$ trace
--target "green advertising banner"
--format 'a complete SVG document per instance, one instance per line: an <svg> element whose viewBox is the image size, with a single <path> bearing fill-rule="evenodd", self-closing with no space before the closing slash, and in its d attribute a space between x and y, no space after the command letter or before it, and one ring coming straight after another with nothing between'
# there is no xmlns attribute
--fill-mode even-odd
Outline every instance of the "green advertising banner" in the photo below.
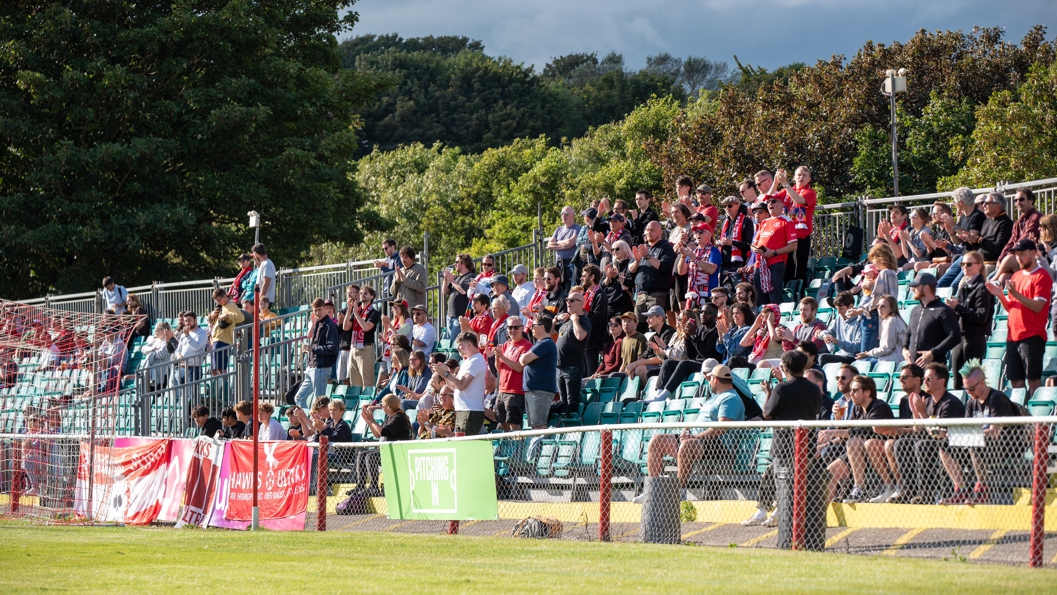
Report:
<svg viewBox="0 0 1057 595"><path fill-rule="evenodd" d="M385 443L380 444L388 515L391 519L442 520L498 520L498 508L495 484L492 442L487 440L447 442L425 441Z"/></svg>

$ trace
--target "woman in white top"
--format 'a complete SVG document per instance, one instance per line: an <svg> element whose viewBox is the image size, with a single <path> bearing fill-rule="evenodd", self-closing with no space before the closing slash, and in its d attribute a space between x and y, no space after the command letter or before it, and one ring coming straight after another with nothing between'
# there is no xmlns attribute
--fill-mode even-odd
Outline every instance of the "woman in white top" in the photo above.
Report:
<svg viewBox="0 0 1057 595"><path fill-rule="evenodd" d="M867 260L877 268L877 275L868 291L864 285L863 296L857 309L848 312L848 319L862 314L860 341L860 351L868 351L878 346L880 320L877 308L880 302L877 297L887 295L897 296L899 291L899 285L897 273L898 263L895 255L887 244L876 244L869 252Z"/></svg>
<svg viewBox="0 0 1057 595"><path fill-rule="evenodd" d="M881 318L881 329L879 345L871 350L857 354L856 359L867 359L871 361L885 361L900 362L904 360L902 349L909 333L909 327L899 314L897 300L891 295L882 295L878 301L878 312Z"/></svg>

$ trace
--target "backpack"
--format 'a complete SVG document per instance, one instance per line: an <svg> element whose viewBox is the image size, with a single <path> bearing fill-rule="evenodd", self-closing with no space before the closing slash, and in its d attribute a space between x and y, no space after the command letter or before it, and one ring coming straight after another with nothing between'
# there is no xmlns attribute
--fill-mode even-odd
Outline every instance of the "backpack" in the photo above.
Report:
<svg viewBox="0 0 1057 595"><path fill-rule="evenodd" d="M337 515L360 515L367 514L367 499L363 492L351 490L345 493L348 496L336 505L335 511Z"/></svg>
<svg viewBox="0 0 1057 595"><path fill-rule="evenodd" d="M563 529L562 523L557 519L544 517L529 517L520 521L513 529L511 534L513 537L532 538L540 539L545 538L558 538L561 536Z"/></svg>

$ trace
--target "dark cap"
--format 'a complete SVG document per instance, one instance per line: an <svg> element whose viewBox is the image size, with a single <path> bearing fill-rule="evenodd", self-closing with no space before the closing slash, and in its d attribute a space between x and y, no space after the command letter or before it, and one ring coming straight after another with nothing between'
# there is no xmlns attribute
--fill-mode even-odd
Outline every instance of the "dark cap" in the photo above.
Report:
<svg viewBox="0 0 1057 595"><path fill-rule="evenodd" d="M597 218L598 212L596 208L590 207L592 208L588 208L581 212L581 215L583 215L590 219L594 219Z"/></svg>
<svg viewBox="0 0 1057 595"><path fill-rule="evenodd" d="M332 306L333 308L334 304L333 301L329 299L328 299L324 301L324 306Z"/></svg>
<svg viewBox="0 0 1057 595"><path fill-rule="evenodd" d="M240 261L252 261L253 257L249 254L248 253L244 253L239 256L237 260Z"/></svg>
<svg viewBox="0 0 1057 595"><path fill-rule="evenodd" d="M1020 240L1013 246L1012 251L1016 252L1025 251L1037 251L1037 245L1033 240L1025 238Z"/></svg>
<svg viewBox="0 0 1057 595"><path fill-rule="evenodd" d="M626 223L626 219L622 214L618 213L615 213L608 218L610 221L614 220L619 221L622 223Z"/></svg>
<svg viewBox="0 0 1057 595"><path fill-rule="evenodd" d="M412 311L420 311L426 313L428 313L427 307L425 305L421 304L416 304L412 309Z"/></svg>
<svg viewBox="0 0 1057 595"><path fill-rule="evenodd" d="M508 277L504 275L496 275L492 282L492 285L501 284L509 287L510 285Z"/></svg>
<svg viewBox="0 0 1057 595"><path fill-rule="evenodd" d="M757 211L761 210L766 211L768 210L767 203L763 200L759 200L753 204L751 210L753 211Z"/></svg>
<svg viewBox="0 0 1057 595"><path fill-rule="evenodd" d="M932 287L934 290L937 286L937 281L934 275L930 273L921 273L916 276L909 284L910 287L927 286Z"/></svg>
<svg viewBox="0 0 1057 595"><path fill-rule="evenodd" d="M728 196L721 200L721 204L725 205L732 204L740 204L739 198L732 196Z"/></svg>

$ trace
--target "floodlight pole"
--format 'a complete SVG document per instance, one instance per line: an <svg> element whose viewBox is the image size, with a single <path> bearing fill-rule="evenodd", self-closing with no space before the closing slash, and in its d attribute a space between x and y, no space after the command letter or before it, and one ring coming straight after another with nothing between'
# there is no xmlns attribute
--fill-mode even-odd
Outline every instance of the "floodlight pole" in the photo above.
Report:
<svg viewBox="0 0 1057 595"><path fill-rule="evenodd" d="M260 294L258 290L254 296L253 304L252 357L252 371L253 415L252 424L259 424L258 418L259 414L259 362L260 330L259 305ZM258 482L259 454L259 441L260 425L258 425L257 430L252 432L253 440L253 478L251 530L259 530Z"/></svg>
<svg viewBox="0 0 1057 595"><path fill-rule="evenodd" d="M894 196L899 197L898 165L897 142L897 124L895 82L895 70L889 70L890 98L891 120L891 135L893 176Z"/></svg>

